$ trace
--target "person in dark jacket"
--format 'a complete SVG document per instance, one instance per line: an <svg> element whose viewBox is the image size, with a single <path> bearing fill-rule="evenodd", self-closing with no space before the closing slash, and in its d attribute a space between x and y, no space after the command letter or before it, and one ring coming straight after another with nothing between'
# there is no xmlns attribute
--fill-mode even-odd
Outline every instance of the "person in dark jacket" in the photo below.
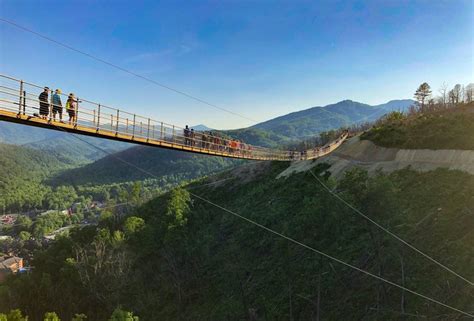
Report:
<svg viewBox="0 0 474 321"><path fill-rule="evenodd" d="M46 119L49 113L49 104L48 100L49 94L49 89L48 87L44 87L44 91L40 94L38 98L39 102L39 113L41 118Z"/></svg>
<svg viewBox="0 0 474 321"><path fill-rule="evenodd" d="M60 97L61 91L60 89L56 89L54 95L53 93L52 99L53 109L52 107L53 115L53 120L56 121L56 114L59 114L59 119L62 123L62 115L63 109L61 99Z"/></svg>
<svg viewBox="0 0 474 321"><path fill-rule="evenodd" d="M184 129L185 145L189 145L190 143L190 138L189 140L190 132L188 125L186 125Z"/></svg>

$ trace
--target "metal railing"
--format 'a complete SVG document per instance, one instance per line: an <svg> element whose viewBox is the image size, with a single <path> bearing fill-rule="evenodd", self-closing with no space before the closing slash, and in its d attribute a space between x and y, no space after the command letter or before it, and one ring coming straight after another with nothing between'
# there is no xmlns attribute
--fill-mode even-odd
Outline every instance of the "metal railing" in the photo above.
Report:
<svg viewBox="0 0 474 321"><path fill-rule="evenodd" d="M48 91L47 100L40 101L39 95L45 87L37 85L5 75L0 75L0 110L16 113L15 117L45 123L53 127L60 127L66 130L73 129L77 132L93 132L98 136L121 139L125 141L145 143L171 148L207 154L238 158L261 160L279 160L283 161L318 158L331 152L339 146L347 137L347 133L327 145L308 150L302 153L256 146L212 132L202 131L196 131L138 115L97 103L78 97L71 98L72 104L66 104L70 96L60 93L61 105L53 103L53 91Z"/></svg>

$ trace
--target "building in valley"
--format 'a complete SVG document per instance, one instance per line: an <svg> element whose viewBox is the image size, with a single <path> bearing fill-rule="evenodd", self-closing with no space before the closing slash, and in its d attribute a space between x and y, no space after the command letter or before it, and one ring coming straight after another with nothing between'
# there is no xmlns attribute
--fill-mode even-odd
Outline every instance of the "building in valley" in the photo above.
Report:
<svg viewBox="0 0 474 321"><path fill-rule="evenodd" d="M16 273L20 271L23 267L23 259L19 257L13 256L0 256L0 283L4 281L7 276L7 275Z"/></svg>

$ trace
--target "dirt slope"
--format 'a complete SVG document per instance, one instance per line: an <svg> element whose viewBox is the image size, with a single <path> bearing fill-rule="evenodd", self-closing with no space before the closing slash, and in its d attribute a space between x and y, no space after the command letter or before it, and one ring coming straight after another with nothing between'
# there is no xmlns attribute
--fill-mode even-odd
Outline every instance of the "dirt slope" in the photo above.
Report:
<svg viewBox="0 0 474 321"><path fill-rule="evenodd" d="M314 161L301 161L292 163L292 165L280 174L279 177L284 177L289 175L294 172L306 171L319 163L328 163L332 166L330 170L333 176L339 177L346 171L354 167L364 168L371 174L380 169L385 172L389 172L404 168L408 166L415 170L422 171L429 171L440 167L464 171L474 175L474 151L470 150L446 150L406 149L388 148L380 147L367 140L360 140L359 137L354 137L346 142L332 154Z"/></svg>

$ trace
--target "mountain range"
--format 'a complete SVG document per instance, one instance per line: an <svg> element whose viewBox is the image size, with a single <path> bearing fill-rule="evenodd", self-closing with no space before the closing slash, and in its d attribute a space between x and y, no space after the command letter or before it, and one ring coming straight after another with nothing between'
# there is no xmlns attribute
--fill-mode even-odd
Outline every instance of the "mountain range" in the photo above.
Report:
<svg viewBox="0 0 474 321"><path fill-rule="evenodd" d="M341 127L348 126L359 123L374 121L383 115L394 110L404 111L415 102L407 98L406 100L393 100L383 104L373 106L349 100L344 100L340 102L322 107L314 107L285 115L255 125L250 128L263 129L261 130L270 131L283 136L300 139L315 135L321 132Z"/></svg>
<svg viewBox="0 0 474 321"><path fill-rule="evenodd" d="M308 138L317 135L322 132L355 124L373 121L392 111L405 111L415 102L409 98L402 100L393 100L383 104L377 105L370 105L357 102L350 100L345 100L322 107L314 107L285 115L257 124L247 128L227 131L224 132L229 135L253 144L268 147L275 147L282 144Z"/></svg>

